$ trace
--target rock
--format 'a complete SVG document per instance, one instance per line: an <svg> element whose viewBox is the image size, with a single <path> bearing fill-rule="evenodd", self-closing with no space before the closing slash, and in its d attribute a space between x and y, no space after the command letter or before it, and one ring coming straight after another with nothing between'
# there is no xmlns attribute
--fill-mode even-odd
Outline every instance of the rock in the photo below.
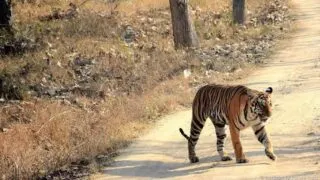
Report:
<svg viewBox="0 0 320 180"><path fill-rule="evenodd" d="M231 51L228 49L222 49L220 54L224 56L228 56L229 55Z"/></svg>
<svg viewBox="0 0 320 180"><path fill-rule="evenodd" d="M71 105L72 104L69 100L65 99L63 99L62 103L63 101L63 104L67 105Z"/></svg>
<svg viewBox="0 0 320 180"><path fill-rule="evenodd" d="M249 24L250 24L255 27L257 26L258 20L255 16L254 18L251 18L249 22Z"/></svg>
<svg viewBox="0 0 320 180"><path fill-rule="evenodd" d="M191 70L190 69L186 69L183 71L184 77L185 78L186 78L190 77L191 73Z"/></svg>
<svg viewBox="0 0 320 180"><path fill-rule="evenodd" d="M239 50L242 51L247 51L248 47L249 46L245 43L244 42L240 43L239 47L240 45Z"/></svg>
<svg viewBox="0 0 320 180"><path fill-rule="evenodd" d="M237 50L235 52L234 50L231 54L231 57L234 59L238 58L241 54L241 52Z"/></svg>
<svg viewBox="0 0 320 180"><path fill-rule="evenodd" d="M231 48L234 50L238 50L240 45L238 43L234 43L234 45L233 43Z"/></svg>
<svg viewBox="0 0 320 180"><path fill-rule="evenodd" d="M206 72L205 70L205 75L208 77L210 77L215 74L219 74L219 72L212 70L207 70Z"/></svg>
<svg viewBox="0 0 320 180"><path fill-rule="evenodd" d="M78 163L79 165L84 166L88 166L90 163L90 159L86 158L81 159Z"/></svg>
<svg viewBox="0 0 320 180"><path fill-rule="evenodd" d="M117 35L116 31L111 31L111 35L113 38L117 37Z"/></svg>
<svg viewBox="0 0 320 180"><path fill-rule="evenodd" d="M45 51L45 55L46 53L47 58L53 58L53 56L49 51Z"/></svg>
<svg viewBox="0 0 320 180"><path fill-rule="evenodd" d="M45 142L44 149L48 151L50 151L52 149L53 145L49 142Z"/></svg>
<svg viewBox="0 0 320 180"><path fill-rule="evenodd" d="M237 73L242 72L242 69L240 68L237 69L233 72Z"/></svg>
<svg viewBox="0 0 320 180"><path fill-rule="evenodd" d="M3 128L0 130L4 133L8 132L10 130L7 128Z"/></svg>
<svg viewBox="0 0 320 180"><path fill-rule="evenodd" d="M85 59L80 57L76 57L74 60L74 64L79 66L83 66L90 65L94 64L94 61L89 59Z"/></svg>
<svg viewBox="0 0 320 180"><path fill-rule="evenodd" d="M237 59L240 61L238 62L244 61L242 62L246 61L247 57L246 54L240 53L239 57Z"/></svg>
<svg viewBox="0 0 320 180"><path fill-rule="evenodd" d="M195 13L198 14L196 15L201 14L202 10L199 6L196 6L195 11Z"/></svg>
<svg viewBox="0 0 320 180"><path fill-rule="evenodd" d="M256 46L254 49L254 53L257 54L259 54L263 52L263 48L262 50L261 46Z"/></svg>
<svg viewBox="0 0 320 180"><path fill-rule="evenodd" d="M47 92L48 95L52 97L56 95L57 93L58 92L54 89L48 89Z"/></svg>
<svg viewBox="0 0 320 180"><path fill-rule="evenodd" d="M204 39L206 40L210 40L212 37L212 33L207 33L209 32L205 33L204 34Z"/></svg>
<svg viewBox="0 0 320 180"><path fill-rule="evenodd" d="M246 12L247 16L251 16L252 14L252 12L248 10L247 9L247 14Z"/></svg>
<svg viewBox="0 0 320 180"><path fill-rule="evenodd" d="M217 52L221 51L222 47L220 45L216 45L214 48L215 51Z"/></svg>
<svg viewBox="0 0 320 180"><path fill-rule="evenodd" d="M156 26L152 26L151 28L153 31L157 31L157 27Z"/></svg>
<svg viewBox="0 0 320 180"><path fill-rule="evenodd" d="M117 55L116 50L114 48L110 48L110 50L108 54L110 58L115 58Z"/></svg>
<svg viewBox="0 0 320 180"><path fill-rule="evenodd" d="M224 33L220 32L218 32L217 37L220 39L224 39L226 36Z"/></svg>
<svg viewBox="0 0 320 180"><path fill-rule="evenodd" d="M62 66L60 61L58 61L57 64L57 66L62 68Z"/></svg>
<svg viewBox="0 0 320 180"><path fill-rule="evenodd" d="M47 171L42 169L38 171L40 177L42 177L46 175L47 173Z"/></svg>
<svg viewBox="0 0 320 180"><path fill-rule="evenodd" d="M226 50L231 50L232 48L233 47L229 44L226 44L224 48Z"/></svg>
<svg viewBox="0 0 320 180"><path fill-rule="evenodd" d="M253 54L249 53L246 54L246 55L248 59L252 59L254 57Z"/></svg>
<svg viewBox="0 0 320 180"><path fill-rule="evenodd" d="M45 77L43 77L41 81L44 83L47 83L47 81Z"/></svg>
<svg viewBox="0 0 320 180"><path fill-rule="evenodd" d="M141 17L140 20L141 22L145 22L146 21L146 17Z"/></svg>
<svg viewBox="0 0 320 180"><path fill-rule="evenodd" d="M123 38L126 43L130 43L134 41L135 39L136 34L132 27L131 26L127 26L123 34L122 35Z"/></svg>
<svg viewBox="0 0 320 180"><path fill-rule="evenodd" d="M153 19L149 17L147 20L148 23L154 23L154 20Z"/></svg>
<svg viewBox="0 0 320 180"><path fill-rule="evenodd" d="M69 59L71 61L73 61L76 57L80 56L79 53L75 52L74 53L66 54L65 57Z"/></svg>

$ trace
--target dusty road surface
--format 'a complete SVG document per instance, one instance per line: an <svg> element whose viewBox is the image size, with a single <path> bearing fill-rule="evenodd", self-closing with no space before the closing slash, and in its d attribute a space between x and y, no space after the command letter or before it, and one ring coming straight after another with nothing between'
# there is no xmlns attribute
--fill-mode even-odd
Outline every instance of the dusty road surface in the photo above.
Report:
<svg viewBox="0 0 320 180"><path fill-rule="evenodd" d="M179 133L178 128L182 127L185 131L189 132L191 116L191 111L179 112L168 116L159 121L156 127L145 136L139 139L128 148L122 151L120 155L111 166L104 169L102 174L94 176L93 179L156 179L160 178L173 179L290 179L320 179L320 0L293 0L298 9L298 31L294 33L292 38L284 41L278 51L274 53L269 63L257 71L248 78L239 82L234 82L248 85L249 87L262 90L269 86L275 87L273 99L274 113L271 120L267 126L278 158L276 162L270 161L264 154L264 147L257 141L250 127L242 132L242 144L247 157L251 161L246 164L236 164L235 161L221 162L216 151L216 140L214 128L209 120L206 124L197 146L197 152L201 162L194 164L190 164L187 155L187 142ZM228 153L234 157L230 137L229 135L225 146Z"/></svg>

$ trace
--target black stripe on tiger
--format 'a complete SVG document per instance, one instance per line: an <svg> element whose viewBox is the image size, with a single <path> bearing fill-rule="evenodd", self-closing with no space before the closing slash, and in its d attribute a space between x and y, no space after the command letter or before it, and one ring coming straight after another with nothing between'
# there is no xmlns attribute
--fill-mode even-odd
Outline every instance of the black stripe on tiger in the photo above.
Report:
<svg viewBox="0 0 320 180"><path fill-rule="evenodd" d="M259 131L260 133L264 128L264 126L261 127L261 128L255 131L255 135L258 135Z"/></svg>
<svg viewBox="0 0 320 180"><path fill-rule="evenodd" d="M263 134L262 132L260 136L259 134L258 141L263 144L267 136L267 135L264 131Z"/></svg>

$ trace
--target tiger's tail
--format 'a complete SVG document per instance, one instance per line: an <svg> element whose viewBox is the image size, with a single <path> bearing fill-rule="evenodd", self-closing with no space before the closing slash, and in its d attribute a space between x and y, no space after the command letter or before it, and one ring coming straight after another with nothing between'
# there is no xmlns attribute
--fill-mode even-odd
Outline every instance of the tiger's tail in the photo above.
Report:
<svg viewBox="0 0 320 180"><path fill-rule="evenodd" d="M179 128L179 130L183 137L184 136L189 142L190 138L190 137L185 134L182 128Z"/></svg>

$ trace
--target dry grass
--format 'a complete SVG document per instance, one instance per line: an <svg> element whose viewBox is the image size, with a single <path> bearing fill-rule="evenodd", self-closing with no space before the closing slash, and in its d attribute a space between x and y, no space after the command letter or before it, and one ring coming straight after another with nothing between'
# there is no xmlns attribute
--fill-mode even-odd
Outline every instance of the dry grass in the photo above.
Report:
<svg viewBox="0 0 320 180"><path fill-rule="evenodd" d="M120 1L122 0L114 1L117 3L107 3L102 0L90 0L86 1L78 0L68 0L64 1L60 0L38 0L30 1L31 3L21 3L21 0L12 0L15 6L14 13L18 22L24 22L22 23L30 22L37 18L40 15L46 14L51 11L57 9L66 9L70 3L73 3L80 6L81 10L89 10L94 13L109 14L112 10L116 10L122 13L129 15L134 13L138 11L147 11L151 9L167 8L169 5L169 0L140 0ZM189 5L193 8L198 7L205 10L212 10L216 12L220 12L231 8L231 0L220 2L222 1L216 0L191 0ZM247 9L255 9L263 6L266 1L247 0Z"/></svg>
<svg viewBox="0 0 320 180"><path fill-rule="evenodd" d="M1 74L6 74L11 77L15 77L21 87L27 89L23 95L25 101L17 103L5 103L0 105L2 115L0 119L0 127L4 132L0 134L0 173L2 179L27 179L34 178L84 158L93 159L96 155L112 152L116 149L124 146L146 129L152 126L155 119L162 115L175 110L180 107L190 106L194 93L190 87L209 82L220 82L238 77L221 73L207 78L198 77L196 73L189 79L182 78L183 70L187 68L197 71L201 65L198 59L188 52L183 50L175 52L172 40L171 23L168 7L168 0L142 0L122 1L115 10L116 4L111 4L101 0L91 0L80 6L78 16L69 20L55 20L47 22L40 22L38 17L49 13L55 9L67 9L70 2L80 5L83 0L31 0L24 3L20 0L13 0L14 27L16 31L16 36L28 39L41 45L37 50L19 55L4 56L0 62L0 68ZM216 38L221 32L225 38L221 41L231 42L237 40L233 32L238 29L230 24L230 13L227 9L232 1L204 0L191 0L191 5L195 10L198 5L206 13L218 13L222 15L222 20L215 26L196 18L201 15L193 14L200 38L204 47L210 47L217 43ZM91 89L105 92L104 99L84 94L73 94L71 99L60 100L45 98L36 98L28 93L30 86L40 84L47 87L69 87L81 83L89 85ZM84 80L75 73L74 56L95 61L90 70L90 78ZM128 24L137 32L137 39L133 44L127 45L121 36ZM268 31L267 27L262 26L244 31L239 35L254 38ZM249 9L256 9L268 0L259 1L247 0ZM211 34L212 38L207 40L204 34ZM150 25L157 27L162 27L152 31ZM227 64L220 64L221 68Z"/></svg>
<svg viewBox="0 0 320 180"><path fill-rule="evenodd" d="M181 79L178 81L170 81L158 86L155 90L142 96L120 97L106 101L96 102L86 98L82 98L83 109L72 107L62 102L42 100L31 101L18 105L13 104L8 106L14 107L19 106L20 111L24 111L24 115L35 119L27 119L32 122L25 124L10 124L8 132L0 134L0 157L1 161L0 166L0 173L5 177L16 179L22 179L45 173L51 169L55 169L71 162L75 161L84 157L91 158L98 154L109 152L126 144L129 140L138 136L140 132L151 125L152 121L161 115L175 109L181 105L188 104L191 100L184 97L190 97L190 92L183 90L187 87L185 80ZM6 116L14 116L18 112L7 112L8 107L2 107L2 110Z"/></svg>

